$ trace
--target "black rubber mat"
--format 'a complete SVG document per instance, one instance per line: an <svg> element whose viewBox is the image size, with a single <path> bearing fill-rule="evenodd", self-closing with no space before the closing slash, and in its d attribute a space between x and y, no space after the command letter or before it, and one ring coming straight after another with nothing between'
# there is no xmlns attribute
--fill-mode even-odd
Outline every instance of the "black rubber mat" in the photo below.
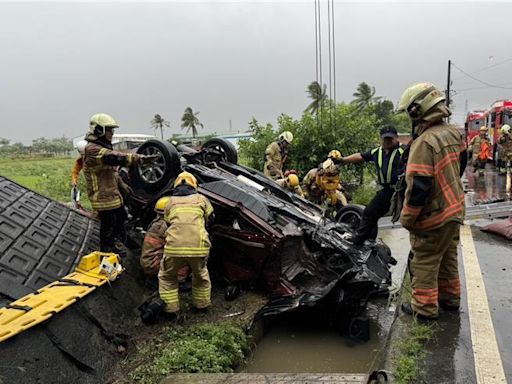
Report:
<svg viewBox="0 0 512 384"><path fill-rule="evenodd" d="M99 226L97 222L86 217L64 205L56 202L27 189L8 179L0 177L0 294L12 299L17 299L67 274L74 269L80 257L99 248Z"/></svg>

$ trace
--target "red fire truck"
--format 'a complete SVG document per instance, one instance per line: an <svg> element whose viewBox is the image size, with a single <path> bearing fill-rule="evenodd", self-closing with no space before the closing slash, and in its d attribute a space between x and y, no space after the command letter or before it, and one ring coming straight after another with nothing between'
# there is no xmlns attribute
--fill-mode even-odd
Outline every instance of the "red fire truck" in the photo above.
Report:
<svg viewBox="0 0 512 384"><path fill-rule="evenodd" d="M496 144L499 137L499 131L502 126L506 124L511 125L512 121L512 100L499 100L493 103L488 113L486 124L489 130L489 137L491 142L496 148Z"/></svg>
<svg viewBox="0 0 512 384"><path fill-rule="evenodd" d="M466 141L468 143L475 136L479 134L479 130L481 126L486 126L486 123L488 112L487 110L476 110L469 113L466 117L465 127Z"/></svg>
<svg viewBox="0 0 512 384"><path fill-rule="evenodd" d="M500 133L500 129L504 124L512 125L512 100L499 100L494 102L489 110L483 110L473 111L467 114L465 125L466 138L468 143L472 138L478 134L480 127L485 126L488 128L488 134L493 150L493 159L498 162L497 143Z"/></svg>

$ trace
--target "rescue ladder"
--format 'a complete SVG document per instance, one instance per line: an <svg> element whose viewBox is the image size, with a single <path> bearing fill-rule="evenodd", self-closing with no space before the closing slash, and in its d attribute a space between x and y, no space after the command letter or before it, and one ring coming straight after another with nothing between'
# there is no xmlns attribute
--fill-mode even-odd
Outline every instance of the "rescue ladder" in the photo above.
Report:
<svg viewBox="0 0 512 384"><path fill-rule="evenodd" d="M115 280L123 270L117 254L113 253L92 252L82 258L74 272L40 289L35 292L15 301L0 309L0 343L44 321L68 307L80 299L106 283Z"/></svg>

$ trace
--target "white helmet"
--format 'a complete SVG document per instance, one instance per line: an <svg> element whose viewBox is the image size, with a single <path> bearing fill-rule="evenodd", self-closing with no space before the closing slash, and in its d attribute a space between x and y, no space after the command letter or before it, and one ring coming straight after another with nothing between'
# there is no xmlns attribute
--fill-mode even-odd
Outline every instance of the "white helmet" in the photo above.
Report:
<svg viewBox="0 0 512 384"><path fill-rule="evenodd" d="M281 133L278 138L280 142L281 141L285 141L289 144L291 144L293 140L293 134L289 131L285 131Z"/></svg>
<svg viewBox="0 0 512 384"><path fill-rule="evenodd" d="M112 116L104 113L99 113L94 115L90 118L89 133L93 134L97 136L104 136L106 128L118 128L119 126Z"/></svg>
<svg viewBox="0 0 512 384"><path fill-rule="evenodd" d="M84 155L85 151L85 148L88 142L85 140L81 140L77 142L75 147L79 153L80 155Z"/></svg>
<svg viewBox="0 0 512 384"><path fill-rule="evenodd" d="M398 104L396 112L400 113L405 111L413 121L419 120L438 104L446 100L445 99L444 93L439 90L431 83L416 83L406 89L403 93Z"/></svg>
<svg viewBox="0 0 512 384"><path fill-rule="evenodd" d="M511 130L511 127L507 124L506 124L502 126L500 130L500 133L504 135L507 134L507 135L510 134Z"/></svg>

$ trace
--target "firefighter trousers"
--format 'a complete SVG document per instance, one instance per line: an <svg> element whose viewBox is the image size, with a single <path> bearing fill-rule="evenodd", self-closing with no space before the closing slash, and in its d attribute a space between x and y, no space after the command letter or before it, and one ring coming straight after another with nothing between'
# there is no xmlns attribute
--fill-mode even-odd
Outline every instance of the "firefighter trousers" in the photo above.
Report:
<svg viewBox="0 0 512 384"><path fill-rule="evenodd" d="M375 240L378 232L378 220L388 213L390 209L392 195L393 197L394 189L390 188L384 188L378 192L370 202L364 209L360 224L353 239L354 244L362 244L365 240L370 239Z"/></svg>
<svg viewBox="0 0 512 384"><path fill-rule="evenodd" d="M460 303L460 283L458 270L457 249L459 242L460 223L454 222L448 222L441 227L433 230L417 233L410 233L410 239L413 256L411 263L412 275L412 293L411 304L414 312L430 317L438 317L439 303L456 309Z"/></svg>
<svg viewBox="0 0 512 384"><path fill-rule="evenodd" d="M178 312L180 308L178 288L179 288L178 275L178 271L185 266L189 266L192 272L192 301L194 306L199 309L208 308L211 304L211 284L208 270L206 264L207 257L170 257L164 254L158 275L159 283L159 293L160 297L165 304L164 312L173 313Z"/></svg>
<svg viewBox="0 0 512 384"><path fill-rule="evenodd" d="M117 250L115 246L115 239L117 239L124 243L126 235L124 225L127 215L124 206L115 209L98 211L98 215L100 222L100 250L103 252L116 252Z"/></svg>

